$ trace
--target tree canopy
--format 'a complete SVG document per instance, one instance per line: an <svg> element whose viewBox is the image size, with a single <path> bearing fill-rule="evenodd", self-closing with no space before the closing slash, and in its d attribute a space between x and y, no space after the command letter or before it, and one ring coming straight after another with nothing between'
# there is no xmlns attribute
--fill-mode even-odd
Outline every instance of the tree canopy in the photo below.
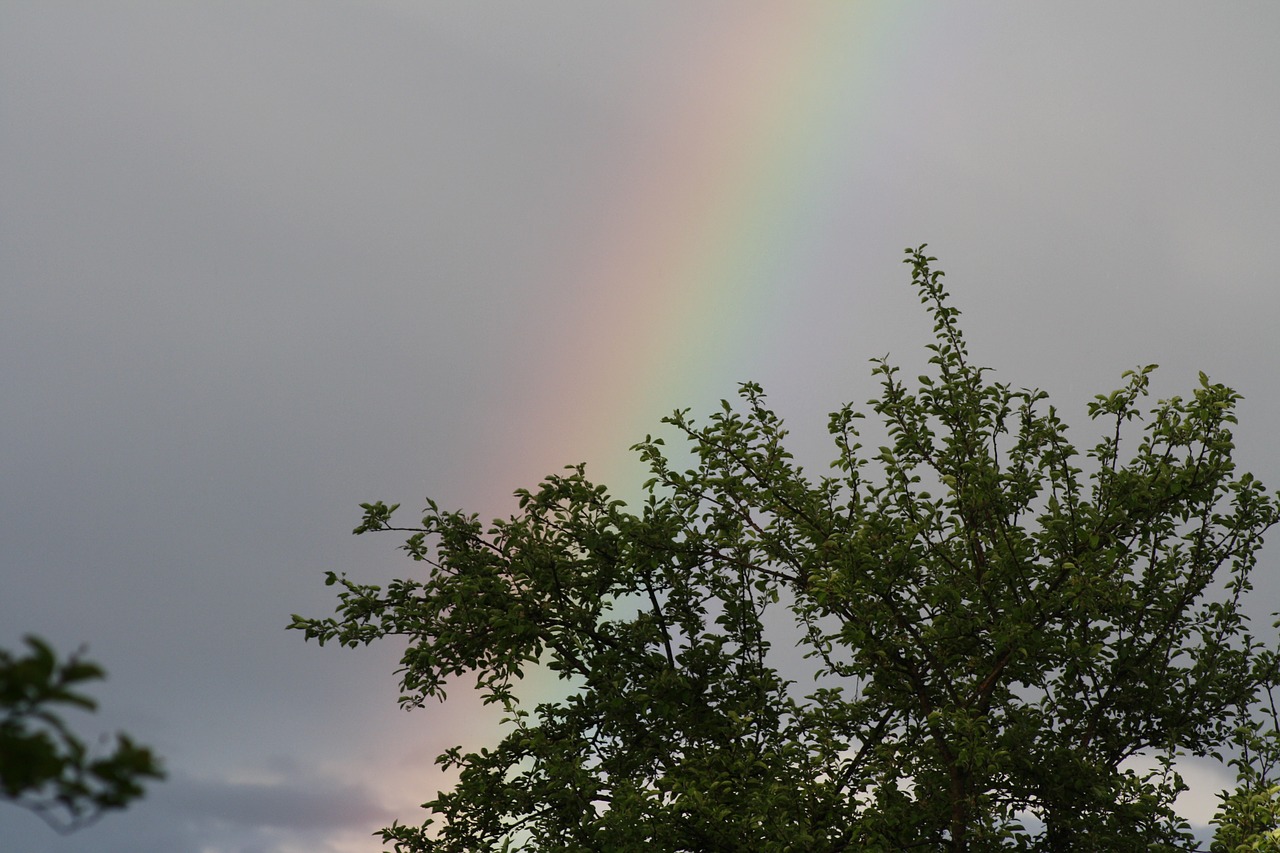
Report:
<svg viewBox="0 0 1280 853"><path fill-rule="evenodd" d="M519 512L489 524L429 501L418 525L400 527L386 503L367 503L357 533L399 531L421 574L380 587L328 572L338 596L336 618L293 618L307 638L354 647L394 635L408 640L399 674L405 706L422 706L467 677L506 712L505 727L490 748L446 751L437 763L458 773L457 785L425 804L431 815L421 826L394 824L380 834L397 851L555 850L618 851L1185 850L1197 845L1172 802L1185 787L1174 763L1185 755L1237 762L1241 788L1224 796L1216 850L1265 849L1277 824L1274 726L1264 719L1278 664L1273 631L1255 637L1243 606L1264 532L1280 518L1280 500L1232 462L1237 393L1201 374L1193 392L1144 407L1153 364L1126 372L1120 389L1095 397L1087 409L1101 436L1082 454L1044 392L1001 385L972 361L949 295L923 246L907 251L915 288L934 324L928 372L910 383L887 358L873 361L882 393L868 404L888 443L870 450L860 444L861 413L851 404L829 416L836 453L830 474L809 476L786 448L787 431L755 383L701 422L682 410L664 420L692 454L687 470L673 463L662 437L648 437L635 448L652 471L642 502L629 508L575 466L518 495ZM535 704L522 695L521 681L536 668L563 679L565 698ZM811 671L779 671L771 642L799 637Z"/></svg>
<svg viewBox="0 0 1280 853"><path fill-rule="evenodd" d="M28 653L20 656L0 648L0 798L32 810L57 831L68 832L81 828L108 811L122 809L144 794L143 781L165 776L151 749L137 744L125 734L118 734L112 752L97 756L60 715L65 709L96 710L97 702L80 691L83 683L106 677L102 667L75 654L62 661L48 644L35 636L27 636Z"/></svg>

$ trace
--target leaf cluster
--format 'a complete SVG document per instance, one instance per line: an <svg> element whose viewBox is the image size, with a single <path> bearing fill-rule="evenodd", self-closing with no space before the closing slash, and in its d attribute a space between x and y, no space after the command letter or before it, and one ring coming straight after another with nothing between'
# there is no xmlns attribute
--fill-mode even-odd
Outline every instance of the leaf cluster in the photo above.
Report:
<svg viewBox="0 0 1280 853"><path fill-rule="evenodd" d="M0 648L0 798L32 810L59 832L71 832L99 818L104 812L123 808L144 794L143 780L164 778L163 770L149 748L135 744L126 734L118 734L112 752L98 756L64 721L60 711L65 707L94 712L97 702L80 691L84 683L105 678L102 667L75 654L61 662L52 648L38 637L25 637L29 653L19 656Z"/></svg>

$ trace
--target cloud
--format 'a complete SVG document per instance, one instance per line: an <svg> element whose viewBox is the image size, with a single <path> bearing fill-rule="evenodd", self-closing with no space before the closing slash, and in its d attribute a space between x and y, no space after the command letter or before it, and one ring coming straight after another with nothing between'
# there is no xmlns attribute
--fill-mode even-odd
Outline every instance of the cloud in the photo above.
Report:
<svg viewBox="0 0 1280 853"><path fill-rule="evenodd" d="M290 778L273 782L243 782L209 779L174 779L163 796L166 805L175 815L191 821L249 828L306 830L376 828L391 822L393 814L379 802L375 794L365 786L317 778Z"/></svg>
<svg viewBox="0 0 1280 853"><path fill-rule="evenodd" d="M325 831L347 829L370 831L391 823L394 816L369 786L304 767L292 761L268 761L269 775L238 778L177 776L157 792L158 804L180 821L203 826L240 827L244 829Z"/></svg>
<svg viewBox="0 0 1280 853"><path fill-rule="evenodd" d="M372 789L291 762L267 761L269 775L251 779L199 778L177 774L154 788L143 801L123 813L110 814L81 831L67 836L58 835L36 818L15 808L0 811L0 837L5 838L5 853L135 853L139 850L162 850L171 853L372 853L383 848L372 835L395 817Z"/></svg>

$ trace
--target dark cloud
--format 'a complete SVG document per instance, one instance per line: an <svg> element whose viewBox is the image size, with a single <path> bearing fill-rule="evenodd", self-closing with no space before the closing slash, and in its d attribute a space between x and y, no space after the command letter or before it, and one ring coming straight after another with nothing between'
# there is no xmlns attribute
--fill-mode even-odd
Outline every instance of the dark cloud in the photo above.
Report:
<svg viewBox="0 0 1280 853"><path fill-rule="evenodd" d="M176 775L127 812L110 814L77 833L66 836L56 834L37 818L8 807L1 813L5 853L135 853L154 850L169 853L271 853L306 850L310 853L328 853L334 837L369 838L375 830L390 823L394 816L367 787L345 783L317 773L302 773L273 782L238 782L208 778L198 779Z"/></svg>
<svg viewBox="0 0 1280 853"><path fill-rule="evenodd" d="M180 779L170 781L156 796L157 805L186 820L255 829L315 830L376 828L390 823L395 815L379 802L375 794L364 786L340 783L313 776L300 776L286 781L266 783L242 783L212 780Z"/></svg>

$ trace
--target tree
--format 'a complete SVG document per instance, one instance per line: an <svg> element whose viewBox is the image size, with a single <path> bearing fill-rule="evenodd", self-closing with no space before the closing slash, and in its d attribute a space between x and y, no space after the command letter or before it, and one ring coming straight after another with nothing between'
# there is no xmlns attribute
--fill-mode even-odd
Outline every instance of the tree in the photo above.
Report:
<svg viewBox="0 0 1280 853"><path fill-rule="evenodd" d="M106 811L121 809L144 794L143 779L162 779L164 774L150 749L135 744L127 735L119 734L112 753L95 758L86 744L72 732L55 708L67 706L93 712L97 702L78 691L82 683L106 677L102 667L75 654L60 662L52 648L40 639L30 636L24 639L30 651L22 657L0 648L0 798L32 810L59 832L72 832L99 818Z"/></svg>
<svg viewBox="0 0 1280 853"><path fill-rule="evenodd" d="M399 852L517 849L626 851L1177 850L1196 846L1171 801L1185 786L1173 765L1180 756L1221 756L1248 726L1276 679L1278 654L1252 634L1242 606L1264 532L1280 518L1280 501L1232 462L1235 392L1202 376L1195 392L1140 410L1154 365L1127 372L1121 389L1095 398L1088 410L1104 434L1082 457L1045 393L996 383L971 360L948 294L923 247L907 251L915 286L934 323L928 373L909 385L885 358L873 362L883 393L868 404L887 430L887 445L866 453L859 442L860 413L848 405L829 417L837 454L830 475L811 479L786 451L784 426L753 382L702 424L680 410L664 421L686 440L694 464L686 471L671 463L662 438L648 437L635 448L653 471L642 504L631 510L574 467L519 496L519 513L489 526L430 501L419 526L396 527L393 504L367 503L357 532L408 532L403 549L428 571L382 588L328 572L325 583L338 586L337 618L293 618L307 638L354 647L392 635L408 638L401 669L402 705L421 706L465 675L507 714L500 743L476 752L446 751L437 762L459 773L457 785L424 805L434 815L419 827L394 824L381 834ZM814 687L801 687L771 665L770 641L787 622L795 626L813 664ZM563 678L567 699L522 703L520 681L535 667ZM1243 805L1224 799L1223 825L1237 826Z"/></svg>

